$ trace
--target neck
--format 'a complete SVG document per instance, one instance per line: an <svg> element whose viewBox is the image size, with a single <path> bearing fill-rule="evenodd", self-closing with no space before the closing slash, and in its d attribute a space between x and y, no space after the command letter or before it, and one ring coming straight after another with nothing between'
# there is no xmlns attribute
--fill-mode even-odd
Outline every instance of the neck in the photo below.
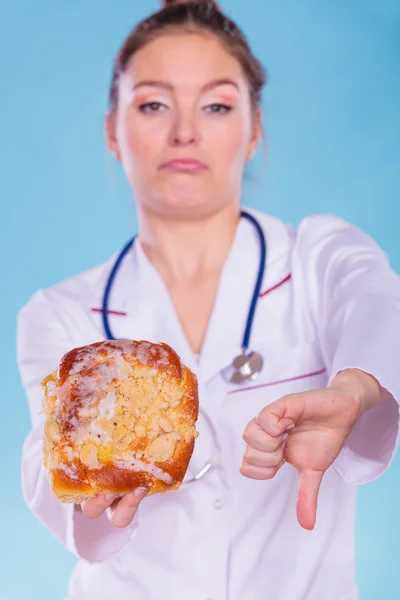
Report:
<svg viewBox="0 0 400 600"><path fill-rule="evenodd" d="M144 252L163 278L167 285L175 285L201 279L220 272L228 255L233 242L239 218L239 211L236 205L231 204L211 215L203 218L190 221L186 220L172 219L150 213L139 209L139 238Z"/></svg>

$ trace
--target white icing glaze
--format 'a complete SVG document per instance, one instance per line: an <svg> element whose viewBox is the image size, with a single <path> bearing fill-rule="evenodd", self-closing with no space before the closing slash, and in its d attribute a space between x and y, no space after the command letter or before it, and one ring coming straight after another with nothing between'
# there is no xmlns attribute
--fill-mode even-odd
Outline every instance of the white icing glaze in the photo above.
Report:
<svg viewBox="0 0 400 600"><path fill-rule="evenodd" d="M160 468L136 458L135 456L126 456L122 459L118 459L114 461L115 466L129 470L137 472L142 471L152 474L155 478L160 480L168 484L172 484L173 480L171 476Z"/></svg>
<svg viewBox="0 0 400 600"><path fill-rule="evenodd" d="M169 355L167 351L162 346L156 347L150 344L150 342L143 342L139 345L138 345L135 351L135 355L140 362L144 365L148 365L149 362L154 363L155 368L169 365Z"/></svg>
<svg viewBox="0 0 400 600"><path fill-rule="evenodd" d="M69 372L69 376L78 374L91 363L96 361L97 357L95 353L89 353L84 349L77 349L75 356L75 361L71 368Z"/></svg>
<svg viewBox="0 0 400 600"><path fill-rule="evenodd" d="M81 398L83 405L79 412L79 417L89 421L82 424L79 418L74 417L70 418L70 422L77 429L76 439L83 441L85 435L91 427L96 428L92 421L105 417L109 420L114 417L116 404L116 396L112 384L114 380L122 381L128 378L133 368L124 359L122 353L118 350L112 354L107 356L105 360L100 354L77 352L77 360L64 384L56 389L56 400L53 411L53 418L57 420L64 399L73 393ZM97 429L95 433L100 434L103 440L106 435L103 430ZM88 375L80 375L81 371L90 367Z"/></svg>
<svg viewBox="0 0 400 600"><path fill-rule="evenodd" d="M101 442L108 442L112 440L111 436L95 422L89 424L87 430L87 434L85 437L86 440L97 440Z"/></svg>
<svg viewBox="0 0 400 600"><path fill-rule="evenodd" d="M68 461L72 462L72 461L77 454L71 446L65 446L64 449L64 451Z"/></svg>
<svg viewBox="0 0 400 600"><path fill-rule="evenodd" d="M110 435L93 420L84 424L79 425L76 430L74 437L74 442L79 445L85 442L93 441L97 441L99 443L103 443L110 442L112 439Z"/></svg>
<svg viewBox="0 0 400 600"><path fill-rule="evenodd" d="M90 418L96 418L98 413L98 411L97 407L93 406L83 406L78 412L79 417L83 419Z"/></svg>
<svg viewBox="0 0 400 600"><path fill-rule="evenodd" d="M67 436L71 440L78 444L90 439L99 442L106 442L111 441L111 437L98 424L99 419L105 418L109 421L114 418L117 400L113 381L123 382L133 373L132 365L126 360L124 355L135 357L145 367L140 371L140 376L155 376L158 368L169 364L169 352L161 346L154 345L149 342L133 343L127 340L114 340L103 342L92 352L88 352L86 348L77 349L75 360L63 385L55 388L56 399L52 416L56 421L63 420L61 411L64 407L68 408L68 398L73 395L79 397L82 405L77 416L69 416L69 421L75 430Z"/></svg>
<svg viewBox="0 0 400 600"><path fill-rule="evenodd" d="M51 380L47 382L46 386L47 394L50 396L54 396L56 393L56 382L53 380Z"/></svg>
<svg viewBox="0 0 400 600"><path fill-rule="evenodd" d="M60 462L51 462L50 465L50 469L53 470L57 469L62 471L65 472L68 477L74 480L80 481L80 479L78 475L76 466L73 463L70 465Z"/></svg>
<svg viewBox="0 0 400 600"><path fill-rule="evenodd" d="M110 420L114 417L115 413L116 406L117 400L116 394L114 389L109 390L106 395L100 402L98 408L98 414L100 419L104 417L108 420Z"/></svg>

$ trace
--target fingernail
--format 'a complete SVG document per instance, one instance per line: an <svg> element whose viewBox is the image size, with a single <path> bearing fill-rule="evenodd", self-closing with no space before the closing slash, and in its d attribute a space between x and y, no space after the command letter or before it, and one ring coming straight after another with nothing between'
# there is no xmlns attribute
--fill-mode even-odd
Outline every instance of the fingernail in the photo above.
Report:
<svg viewBox="0 0 400 600"><path fill-rule="evenodd" d="M149 488L143 487L138 487L140 488L136 488L134 491L135 496L140 497L144 496L147 493L148 489Z"/></svg>
<svg viewBox="0 0 400 600"><path fill-rule="evenodd" d="M282 436L282 441L284 441L288 438L289 434L288 433L284 433Z"/></svg>
<svg viewBox="0 0 400 600"><path fill-rule="evenodd" d="M106 501L110 502L116 498L117 496L116 494L112 493L106 493L105 496Z"/></svg>
<svg viewBox="0 0 400 600"><path fill-rule="evenodd" d="M294 428L295 426L295 424L293 423L289 425L286 429L286 431L288 431Z"/></svg>

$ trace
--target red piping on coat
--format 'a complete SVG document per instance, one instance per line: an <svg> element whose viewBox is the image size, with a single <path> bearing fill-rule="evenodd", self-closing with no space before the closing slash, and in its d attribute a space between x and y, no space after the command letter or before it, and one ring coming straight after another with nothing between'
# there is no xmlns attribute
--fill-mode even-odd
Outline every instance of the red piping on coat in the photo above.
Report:
<svg viewBox="0 0 400 600"><path fill-rule="evenodd" d="M263 297L267 295L269 293L280 287L282 285L291 279L291 274L287 275L284 279L265 291L261 293L260 293L259 297ZM112 315L121 316L127 316L127 313L125 312L114 310L107 310L108 314ZM91 307L91 312L101 313L103 309L94 307L92 309Z"/></svg>
<svg viewBox="0 0 400 600"><path fill-rule="evenodd" d="M262 297L264 297L271 292L275 290L291 279L291 273L284 278L284 279L265 291L260 293L259 295L260 299Z"/></svg>
<svg viewBox="0 0 400 600"><path fill-rule="evenodd" d="M107 310L107 313L111 315L122 316L127 316L127 313L125 312L113 310ZM100 308L91 308L91 312L102 313L102 309Z"/></svg>
<svg viewBox="0 0 400 600"><path fill-rule="evenodd" d="M301 375L286 379L259 385L244 388L228 391L228 395L237 393L247 391L263 388L285 383L291 382L293 381L315 376L322 374L326 372L326 368L321 369L321 370L314 372Z"/></svg>

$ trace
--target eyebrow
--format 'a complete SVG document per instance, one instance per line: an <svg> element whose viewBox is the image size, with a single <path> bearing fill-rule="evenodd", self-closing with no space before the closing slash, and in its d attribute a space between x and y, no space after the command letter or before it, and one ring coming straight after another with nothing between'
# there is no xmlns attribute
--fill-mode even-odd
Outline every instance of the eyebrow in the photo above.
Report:
<svg viewBox="0 0 400 600"><path fill-rule="evenodd" d="M141 87L157 87L165 89L172 91L175 87L173 85L167 82L154 80L146 80L138 83L133 87L133 91L134 91ZM226 79L219 79L213 80L202 87L202 91L208 91L216 87L223 85L229 85L234 86L239 91L239 85L234 81L230 79L224 78Z"/></svg>

